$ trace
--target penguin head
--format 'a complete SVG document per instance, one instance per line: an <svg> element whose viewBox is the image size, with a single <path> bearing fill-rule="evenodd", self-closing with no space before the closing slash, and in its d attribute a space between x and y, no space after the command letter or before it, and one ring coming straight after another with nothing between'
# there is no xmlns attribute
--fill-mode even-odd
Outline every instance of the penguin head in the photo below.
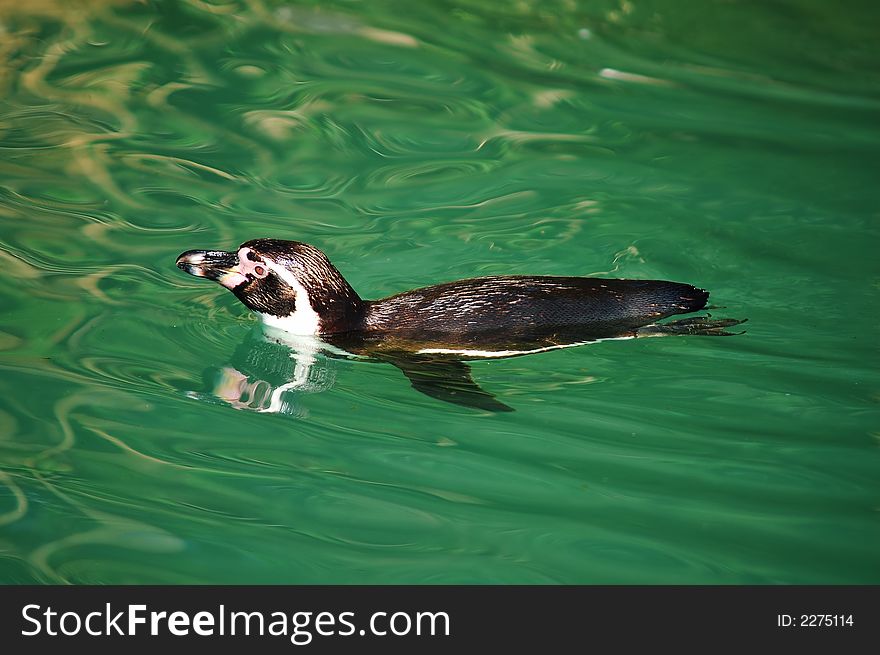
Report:
<svg viewBox="0 0 880 655"><path fill-rule="evenodd" d="M243 243L236 252L193 250L182 253L177 259L176 266L189 274L214 280L234 293L243 304L258 314L265 323L295 334L317 334L347 331L363 312L363 302L322 251L306 243L274 239L257 239Z"/></svg>

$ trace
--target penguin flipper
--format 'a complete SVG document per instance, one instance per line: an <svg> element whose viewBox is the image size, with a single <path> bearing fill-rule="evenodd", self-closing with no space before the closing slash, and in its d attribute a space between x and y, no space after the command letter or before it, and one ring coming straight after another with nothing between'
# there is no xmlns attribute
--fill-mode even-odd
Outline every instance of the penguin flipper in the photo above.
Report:
<svg viewBox="0 0 880 655"><path fill-rule="evenodd" d="M415 356L401 357L386 357L381 359L392 364L401 370L408 379L414 389L435 399L475 409L494 412L511 412L515 410L496 399L492 394L482 389L471 377L470 367L463 361Z"/></svg>

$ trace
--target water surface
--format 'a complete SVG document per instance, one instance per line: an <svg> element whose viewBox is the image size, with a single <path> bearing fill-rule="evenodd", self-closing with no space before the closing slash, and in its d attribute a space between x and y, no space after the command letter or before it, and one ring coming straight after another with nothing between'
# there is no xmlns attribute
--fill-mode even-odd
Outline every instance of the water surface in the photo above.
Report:
<svg viewBox="0 0 880 655"><path fill-rule="evenodd" d="M278 3L201 0L155 3L43 1L0 5L0 523L0 582L22 583L880 583L880 377L877 372L880 59L876 45L877 8L872 3L494 2L487 1ZM391 366L312 353L304 359L267 355L253 319L229 292L176 270L176 255L191 248L223 248L260 236L303 240L322 248L364 298L373 298L432 283L485 274L601 275L679 280L710 289L719 314L750 319L746 335L724 339L690 337L618 341L472 365L475 380L516 412L482 413L422 396ZM302 383L273 397L271 392L295 377L298 360Z"/></svg>

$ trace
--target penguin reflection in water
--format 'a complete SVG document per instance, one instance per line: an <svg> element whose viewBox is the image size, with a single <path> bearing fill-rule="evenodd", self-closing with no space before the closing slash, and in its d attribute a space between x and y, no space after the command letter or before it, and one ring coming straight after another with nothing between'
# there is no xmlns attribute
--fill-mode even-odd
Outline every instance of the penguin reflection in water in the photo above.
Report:
<svg viewBox="0 0 880 655"><path fill-rule="evenodd" d="M288 382L267 386L268 396L259 403L264 411L279 411L285 390L310 387L309 368L318 353L359 356L395 365L406 375L415 389L440 400L489 411L512 410L473 382L467 361L516 356L589 343L604 339L688 334L719 336L732 335L727 329L744 321L700 316L659 323L672 315L692 313L705 308L709 293L692 285L667 281L541 276L494 276L461 280L412 290L375 301L362 300L322 251L306 243L273 239L258 239L245 242L235 252L192 250L178 256L177 267L195 276L212 279L233 292L244 305L258 314L278 342L291 341L295 359L285 367ZM227 399L243 390L250 393L243 375L227 371Z"/></svg>

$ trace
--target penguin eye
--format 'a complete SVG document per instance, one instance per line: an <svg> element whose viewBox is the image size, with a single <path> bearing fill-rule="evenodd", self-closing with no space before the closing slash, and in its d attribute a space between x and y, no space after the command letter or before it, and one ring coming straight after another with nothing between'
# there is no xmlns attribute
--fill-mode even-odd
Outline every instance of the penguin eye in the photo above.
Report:
<svg viewBox="0 0 880 655"><path fill-rule="evenodd" d="M262 266L258 265L254 267L254 273L259 277L263 277L266 273L266 269Z"/></svg>

